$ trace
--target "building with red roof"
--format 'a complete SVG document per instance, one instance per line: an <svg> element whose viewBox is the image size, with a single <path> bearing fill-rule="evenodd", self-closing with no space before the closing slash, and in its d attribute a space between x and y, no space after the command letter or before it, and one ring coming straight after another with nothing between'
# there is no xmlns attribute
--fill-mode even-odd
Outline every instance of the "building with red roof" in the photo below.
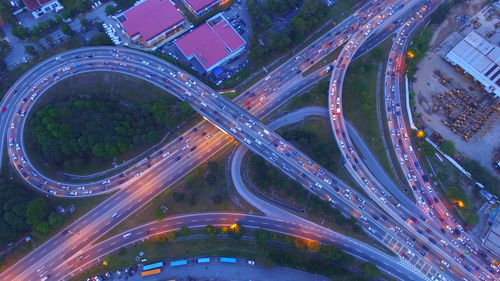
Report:
<svg viewBox="0 0 500 281"><path fill-rule="evenodd" d="M162 40L173 35L183 29L186 23L184 16L170 0L146 0L141 3L127 10L116 17L125 32L125 34L135 42L150 47Z"/></svg>
<svg viewBox="0 0 500 281"><path fill-rule="evenodd" d="M48 12L53 11L58 12L64 9L64 7L57 1L59 0L23 0L25 6L28 11L32 13L32 14L36 19Z"/></svg>
<svg viewBox="0 0 500 281"><path fill-rule="evenodd" d="M182 0L187 7L191 10L191 12L197 16L199 16L203 14L209 10L210 9L218 5L222 5L227 2L229 1L227 0Z"/></svg>
<svg viewBox="0 0 500 281"><path fill-rule="evenodd" d="M244 51L246 44L245 40L238 34L222 14L218 14L187 34L175 41L176 46L188 61L197 63L202 66L205 71L209 72L216 67L221 65L227 61L239 55Z"/></svg>

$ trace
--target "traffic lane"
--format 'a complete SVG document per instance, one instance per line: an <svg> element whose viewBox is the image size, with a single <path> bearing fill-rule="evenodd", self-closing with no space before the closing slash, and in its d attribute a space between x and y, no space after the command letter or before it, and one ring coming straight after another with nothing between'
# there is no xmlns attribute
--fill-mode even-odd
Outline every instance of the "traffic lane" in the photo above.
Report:
<svg viewBox="0 0 500 281"><path fill-rule="evenodd" d="M94 239L101 235L111 228L114 225L118 224L121 221L117 220L112 220L106 223L100 223L99 225L85 232L90 235L96 235L88 239ZM121 204L129 205L128 212L131 212L136 209L140 207L149 200L143 200L148 197L138 198L130 198L130 195L128 201L122 201ZM39 256L48 256L46 252L52 253L52 256L56 256L60 254L54 249L42 247L34 250L43 253ZM159 179L151 185L157 184L159 193L164 189L160 187L165 183L165 179ZM62 251L64 251L71 247L61 243L60 244L53 246ZM14 276L7 275L5 276L11 280L19 280L12 277ZM195 166L185 168L184 172L187 172L187 170L192 170ZM40 267L40 264L36 264L30 267L31 271L34 267ZM33 260L31 261L37 263L43 262L42 260ZM110 211L108 211L106 218L110 218ZM57 257L52 257L51 261L52 260L57 260ZM144 189L144 185L140 189L136 189L140 191ZM101 208L97 208L93 210L95 210L99 212ZM75 229L74 232L79 233L78 229ZM183 172L183 170L179 168L179 172ZM91 225L96 224L95 220ZM141 194L143 194L149 191L147 190ZM18 276L21 280L23 276ZM166 186L167 185L172 184L167 182ZM226 143L228 141L222 140ZM204 155L203 158L207 156L208 155ZM13 270L8 271L14 271L15 267ZM215 151L211 153L216 153ZM64 243L67 239L63 241ZM29 272L26 273L29 275Z"/></svg>
<svg viewBox="0 0 500 281"><path fill-rule="evenodd" d="M332 82L331 84L341 85L340 84L342 83L338 83L338 81L342 81L343 77L345 74L343 70L341 73L336 73L336 72L338 68L337 66L334 71L335 71L333 75L332 73L332 81L337 81L334 83ZM344 126L340 126L345 130L345 125L343 121L345 120L341 119L340 121L334 122L332 120L333 127L335 127L335 124L338 123ZM348 48L350 46L346 46L343 50L341 54L341 56L343 56ZM346 140L347 137L343 138L345 142L349 144L351 143ZM351 42L356 42L356 40L351 40ZM349 56L346 57L349 59ZM335 120L335 119L336 118L332 119Z"/></svg>
<svg viewBox="0 0 500 281"><path fill-rule="evenodd" d="M408 277L404 280L422 280L412 272L408 270L403 274L396 273L406 271L396 270L399 266L399 260L394 258L374 249L373 252L367 250L362 243L345 241L340 241L336 235L332 237L328 231L317 231L300 228L294 223L289 223L265 217L260 217L241 214L208 214L195 215L188 219L183 217L170 219L167 223L166 221L157 222L136 228L113 237L96 245L85 253L82 253L83 257L79 260L75 261L69 261L71 272L81 271L85 267L92 266L100 258L111 252L115 251L120 247L134 243L153 236L177 230L182 226L197 227L201 228L208 224L216 226L226 226L236 222L241 223L244 227L254 229L261 228L290 235L309 240L315 240L330 244L334 244L348 248L351 253L364 259L380 263L383 270L393 274L397 277L401 278ZM123 238L124 233L130 233L129 237Z"/></svg>
<svg viewBox="0 0 500 281"><path fill-rule="evenodd" d="M96 52L92 54L92 57L97 57L101 56L101 54L97 52ZM64 65L69 65L75 62L74 60L73 61L69 61ZM63 61L67 58L65 56L64 58L60 58L59 61ZM56 60L52 60L52 62L57 61L59 60L57 58ZM61 69L61 68L59 68L58 70L60 73ZM75 58L77 58L80 56L75 56ZM115 56L118 58L118 55ZM80 57L82 57L81 55ZM48 70L48 67L47 68Z"/></svg>
<svg viewBox="0 0 500 281"><path fill-rule="evenodd" d="M417 208L413 201L410 200L400 189L392 180L387 174L387 172L383 169L371 150L367 147L366 143L353 126L347 121L346 126L350 136L356 146L363 156L361 160L365 161L368 168L372 173L388 190L404 207L408 209L407 213L411 213L418 216L423 214L419 208Z"/></svg>
<svg viewBox="0 0 500 281"><path fill-rule="evenodd" d="M242 147L237 150L237 151L233 157L232 170L233 181L239 192L246 200L258 208L269 216L280 218L284 217L283 213L284 211L272 205L250 193L246 188L241 178L241 174L239 173L241 166L242 158L246 149ZM292 116L286 116L278 119L270 124L270 128L275 129L277 125L286 125L297 121L306 114L315 114L324 112L324 109L320 108L306 108L305 110L301 110L290 114ZM370 224L373 234L380 239L385 236L385 230L383 227L376 225ZM287 221L294 218L301 219L301 218L287 213ZM353 210L345 214L349 217L352 216ZM354 212L358 212L355 209Z"/></svg>
<svg viewBox="0 0 500 281"><path fill-rule="evenodd" d="M385 91L387 97L392 90L396 93L400 93L399 83L394 82L399 80L399 75L397 75L398 79L387 79L390 76L386 76L386 84ZM395 62L397 59L402 60L403 55L403 51L395 51L399 48L397 43L401 40L395 40L392 51L392 58ZM410 159L409 160L410 164L416 172L416 174L420 174L420 170L414 165L411 163L416 163L418 160L414 154L412 149L410 149L408 154ZM432 204L432 195L429 194L425 188L423 192L419 189L414 192L420 192L429 203L431 208L437 205ZM403 119L396 116L394 120L395 127L403 129L407 128L406 124ZM403 147L407 148L411 147L411 142L408 138L404 138ZM467 255L464 261L462 261L462 266L466 260L473 263L477 260L474 260L475 257ZM395 94L393 99L399 104L401 102L400 97L401 94ZM398 157L402 158L404 151L397 149L396 150ZM435 208L441 216L445 217L439 207ZM434 215L433 220L439 228L442 225L436 221L436 217ZM407 46L406 39L403 39L401 43L402 46ZM387 72L394 71L394 73L398 74L397 69L395 70L388 68ZM386 108L390 99L389 96L386 100ZM396 144L395 137L392 138L393 144ZM406 169L403 169L406 175L410 175L409 174ZM389 62L392 68L396 65L395 63L391 65ZM386 111L389 117L390 112ZM404 35L406 33L402 32L400 34ZM402 167L404 167L403 162L401 162ZM449 239L453 240L454 236ZM449 241L448 241L450 245L453 244ZM398 35L398 39L400 39L400 35ZM408 176L408 180L412 177ZM448 238L447 234L444 236ZM490 264L486 264L487 267ZM487 271L484 268L483 271ZM409 36L404 37L408 38Z"/></svg>

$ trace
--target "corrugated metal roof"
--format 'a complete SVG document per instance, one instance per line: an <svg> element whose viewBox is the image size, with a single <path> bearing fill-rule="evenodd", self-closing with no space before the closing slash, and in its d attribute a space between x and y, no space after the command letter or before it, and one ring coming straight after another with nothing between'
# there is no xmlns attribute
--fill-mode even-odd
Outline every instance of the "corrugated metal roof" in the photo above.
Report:
<svg viewBox="0 0 500 281"><path fill-rule="evenodd" d="M477 80L482 83L487 91L495 93L495 95L500 96L500 89L496 81L500 79L500 77L495 76L496 72L491 70L497 68L500 61L500 48L494 45L474 32L471 32L453 48L446 54L445 59L446 59L454 64L458 65Z"/></svg>

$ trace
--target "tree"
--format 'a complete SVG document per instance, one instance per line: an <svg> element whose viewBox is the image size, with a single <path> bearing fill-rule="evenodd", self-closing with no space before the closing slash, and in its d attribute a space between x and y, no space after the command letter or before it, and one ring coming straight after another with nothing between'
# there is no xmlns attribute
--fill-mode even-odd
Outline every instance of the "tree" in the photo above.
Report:
<svg viewBox="0 0 500 281"><path fill-rule="evenodd" d="M320 256L321 256L326 259L338 260L342 258L345 254L345 252L341 249L334 246L322 244L320 247L319 252Z"/></svg>
<svg viewBox="0 0 500 281"><path fill-rule="evenodd" d="M128 251L126 247L120 247L117 254L119 255L117 256L122 256L126 255L126 254Z"/></svg>
<svg viewBox="0 0 500 281"><path fill-rule="evenodd" d="M31 225L34 226L39 223L43 221L46 221L47 215L48 204L46 200L43 198L37 198L29 203L27 207L26 214L26 222Z"/></svg>
<svg viewBox="0 0 500 281"><path fill-rule="evenodd" d="M81 23L82 27L87 28L90 24L89 20L87 18L82 18L80 21L80 25Z"/></svg>
<svg viewBox="0 0 500 281"><path fill-rule="evenodd" d="M57 214L54 212L52 212L49 217L48 220L49 225L54 229L61 227L63 224L63 220L62 216Z"/></svg>
<svg viewBox="0 0 500 281"><path fill-rule="evenodd" d="M366 262L362 264L363 271L367 276L371 277L375 277L380 276L381 273L378 267L374 264L370 262Z"/></svg>
<svg viewBox="0 0 500 281"><path fill-rule="evenodd" d="M191 235L191 229L185 226L182 226L179 231L179 235L182 237L186 237Z"/></svg>
<svg viewBox="0 0 500 281"><path fill-rule="evenodd" d="M215 184L217 180L215 174L211 172L209 172L205 177L205 181L210 185L215 185Z"/></svg>
<svg viewBox="0 0 500 281"><path fill-rule="evenodd" d="M5 58L8 54L10 52L11 48L8 42L9 41L4 40L0 40L0 56L1 58Z"/></svg>
<svg viewBox="0 0 500 281"><path fill-rule="evenodd" d="M106 16L110 16L115 14L116 12L116 8L112 5L108 5L107 7L106 5L105 12Z"/></svg>
<svg viewBox="0 0 500 281"><path fill-rule="evenodd" d="M37 52L34 46L32 45L26 45L24 48L25 53L30 54L28 55L36 56L37 54Z"/></svg>
<svg viewBox="0 0 500 281"><path fill-rule="evenodd" d="M259 228L259 229L256 230L254 234L255 239L258 244L265 244L269 241L270 237L270 232L264 229Z"/></svg>
<svg viewBox="0 0 500 281"><path fill-rule="evenodd" d="M172 195L175 202L181 202L185 199L185 195L183 193L179 192L173 192L173 194Z"/></svg>
<svg viewBox="0 0 500 281"><path fill-rule="evenodd" d="M421 141L420 145L425 155L430 156L434 155L436 151L436 149L431 145L425 141Z"/></svg>
<svg viewBox="0 0 500 281"><path fill-rule="evenodd" d="M30 30L24 27L24 26L19 25L15 24L12 30L13 35L23 40L27 39L30 35Z"/></svg>
<svg viewBox="0 0 500 281"><path fill-rule="evenodd" d="M451 140L446 140L440 145L440 149L445 153L448 155L453 156L454 156L458 153L457 152L454 142L450 141Z"/></svg>
<svg viewBox="0 0 500 281"><path fill-rule="evenodd" d="M223 196L220 194L216 194L211 197L213 203L216 204L221 204L223 200Z"/></svg>
<svg viewBox="0 0 500 281"><path fill-rule="evenodd" d="M74 32L69 25L70 24L65 23L61 25L61 31L66 35L71 36L75 33Z"/></svg>
<svg viewBox="0 0 500 281"><path fill-rule="evenodd" d="M242 236L244 231L243 226L237 223L233 223L235 224L231 225L228 231L229 236L235 239L240 239Z"/></svg>
<svg viewBox="0 0 500 281"><path fill-rule="evenodd" d="M207 166L210 172L215 173L217 172L218 164L217 162L213 161L209 161L207 164Z"/></svg>
<svg viewBox="0 0 500 281"><path fill-rule="evenodd" d="M210 237L216 237L216 236L218 233L218 229L215 227L211 225L207 225L204 230L205 234Z"/></svg>

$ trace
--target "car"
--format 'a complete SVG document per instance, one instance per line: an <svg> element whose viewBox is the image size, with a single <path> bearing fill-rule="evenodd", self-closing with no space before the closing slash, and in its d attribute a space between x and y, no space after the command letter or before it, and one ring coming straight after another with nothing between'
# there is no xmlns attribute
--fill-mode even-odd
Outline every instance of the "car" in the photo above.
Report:
<svg viewBox="0 0 500 281"><path fill-rule="evenodd" d="M110 182L109 178L108 180L105 180L100 183L104 185L105 184L109 184Z"/></svg>
<svg viewBox="0 0 500 281"><path fill-rule="evenodd" d="M112 213L112 218L114 218L118 216L118 213L114 213L113 215Z"/></svg>
<svg viewBox="0 0 500 281"><path fill-rule="evenodd" d="M142 171L138 172L133 176L138 177L140 176L144 173Z"/></svg>
<svg viewBox="0 0 500 281"><path fill-rule="evenodd" d="M449 263L444 260L441 260L441 263L448 268L449 267Z"/></svg>
<svg viewBox="0 0 500 281"><path fill-rule="evenodd" d="M247 260L246 264L247 263L249 265L255 265L255 261L253 260Z"/></svg>

